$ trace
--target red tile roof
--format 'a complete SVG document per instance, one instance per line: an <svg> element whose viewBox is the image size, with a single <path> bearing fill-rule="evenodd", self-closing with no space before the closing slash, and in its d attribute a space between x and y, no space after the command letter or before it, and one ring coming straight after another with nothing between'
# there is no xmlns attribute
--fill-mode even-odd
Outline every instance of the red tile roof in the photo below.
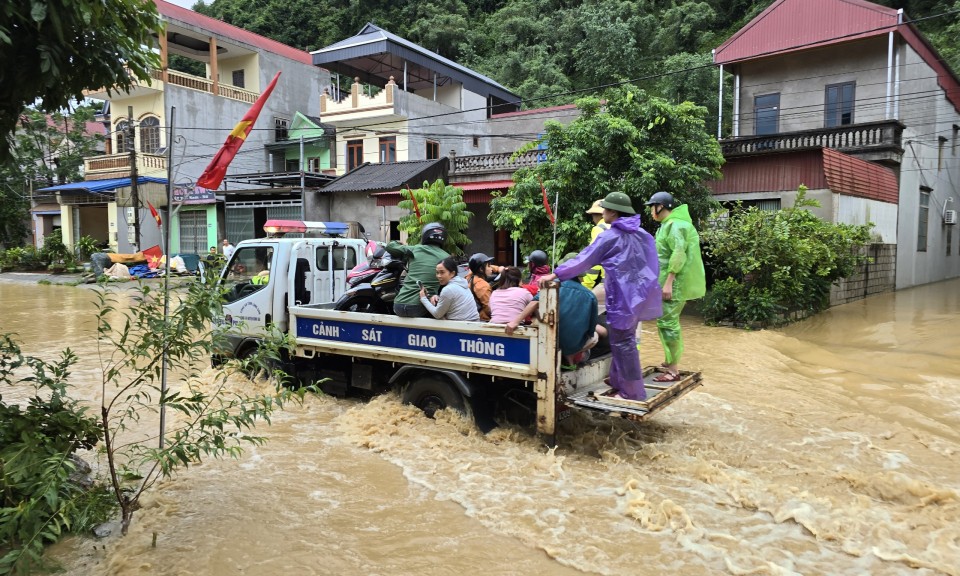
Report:
<svg viewBox="0 0 960 576"><path fill-rule="evenodd" d="M214 33L226 38L233 39L305 64L312 65L312 57L309 53L278 42L219 20L198 13L162 0L154 0L161 15L173 19L183 22Z"/></svg>
<svg viewBox="0 0 960 576"><path fill-rule="evenodd" d="M829 189L838 194L872 199L897 204L899 196L899 186L895 174L888 168L850 156L828 148L778 153L773 153L730 159L722 168L723 180L706 183L715 195L737 194L761 192L779 192L795 190L802 184L811 189Z"/></svg>
<svg viewBox="0 0 960 576"><path fill-rule="evenodd" d="M898 204L899 196L899 186L895 174L888 168L850 156L829 148L823 148L823 170L830 189L837 193L845 195L872 199L890 203Z"/></svg>

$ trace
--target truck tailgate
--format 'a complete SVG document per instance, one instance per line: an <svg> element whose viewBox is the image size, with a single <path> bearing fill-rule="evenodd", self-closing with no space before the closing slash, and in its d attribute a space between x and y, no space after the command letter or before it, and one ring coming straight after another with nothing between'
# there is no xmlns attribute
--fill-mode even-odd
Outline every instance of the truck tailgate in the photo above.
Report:
<svg viewBox="0 0 960 576"><path fill-rule="evenodd" d="M610 387L602 382L586 386L580 386L565 397L565 404L573 408L587 409L637 421L642 421L657 413L677 399L703 384L701 372L680 371L681 380L674 382L654 382L653 378L660 373L657 367L644 368L644 383L647 393L647 400L641 401L613 398L604 394L613 392Z"/></svg>

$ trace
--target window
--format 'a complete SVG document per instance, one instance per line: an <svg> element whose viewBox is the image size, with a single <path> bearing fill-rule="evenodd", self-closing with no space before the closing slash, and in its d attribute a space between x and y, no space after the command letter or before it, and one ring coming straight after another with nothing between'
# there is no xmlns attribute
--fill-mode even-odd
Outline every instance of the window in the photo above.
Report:
<svg viewBox="0 0 960 576"><path fill-rule="evenodd" d="M918 241L917 252L923 252L927 251L927 237L929 210L930 193L932 189L921 186L920 194L918 216Z"/></svg>
<svg viewBox="0 0 960 576"><path fill-rule="evenodd" d="M473 136L472 140L472 144L474 148L475 148L479 147L479 136Z"/></svg>
<svg viewBox="0 0 960 576"><path fill-rule="evenodd" d="M357 265L357 253L353 248L345 247L333 247L333 270L350 270ZM330 270L329 248L325 247L318 247L316 253L316 263L318 271L324 272Z"/></svg>
<svg viewBox="0 0 960 576"><path fill-rule="evenodd" d="M263 289L269 282L269 270L271 270L274 251L272 247L257 246L238 248L228 264L228 274L223 285L226 290L224 298L228 302L233 302Z"/></svg>
<svg viewBox="0 0 960 576"><path fill-rule="evenodd" d="M286 159L284 166L284 171L289 172L300 172L300 159Z"/></svg>
<svg viewBox="0 0 960 576"><path fill-rule="evenodd" d="M130 146L131 142L129 132L129 124L126 120L118 122L115 126L115 133L117 145L115 152L117 154L127 153L131 150Z"/></svg>
<svg viewBox="0 0 960 576"><path fill-rule="evenodd" d="M779 115L780 93L756 96L754 105L755 115L755 135L767 135L779 133L778 123Z"/></svg>
<svg viewBox="0 0 960 576"><path fill-rule="evenodd" d="M285 118L276 117L274 118L275 130L275 141L287 140L288 136L289 120Z"/></svg>
<svg viewBox="0 0 960 576"><path fill-rule="evenodd" d="M244 69L232 71L232 84L237 87L241 88L245 88L245 84Z"/></svg>
<svg viewBox="0 0 960 576"><path fill-rule="evenodd" d="M347 142L347 170L352 170L354 169L363 163L363 140L352 140Z"/></svg>
<svg viewBox="0 0 960 576"><path fill-rule="evenodd" d="M854 111L855 83L853 82L835 84L826 86L825 101L825 127L833 127L852 124L854 119Z"/></svg>
<svg viewBox="0 0 960 576"><path fill-rule="evenodd" d="M319 173L322 171L320 158L308 158L308 171L314 173Z"/></svg>
<svg viewBox="0 0 960 576"><path fill-rule="evenodd" d="M160 148L160 134L159 119L153 116L149 116L142 119L139 124L140 140L140 151L146 153L156 153Z"/></svg>
<svg viewBox="0 0 960 576"><path fill-rule="evenodd" d="M952 226L947 226L946 235L946 256L950 256L952 251Z"/></svg>
<svg viewBox="0 0 960 576"><path fill-rule="evenodd" d="M396 137L385 137L379 139L379 157L381 163L392 162L397 162L396 153Z"/></svg>
<svg viewBox="0 0 960 576"><path fill-rule="evenodd" d="M426 143L426 159L439 159L439 142L431 141L428 140Z"/></svg>

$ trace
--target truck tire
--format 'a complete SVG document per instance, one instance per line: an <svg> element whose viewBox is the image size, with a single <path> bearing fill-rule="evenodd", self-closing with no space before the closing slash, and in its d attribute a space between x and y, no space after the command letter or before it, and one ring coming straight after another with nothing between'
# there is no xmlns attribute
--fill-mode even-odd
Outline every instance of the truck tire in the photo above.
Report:
<svg viewBox="0 0 960 576"><path fill-rule="evenodd" d="M433 377L424 377L411 382L404 387L402 395L402 401L407 404L411 404L421 409L427 417L433 418L437 411L449 408L457 411L462 414L466 414L465 404L462 395L448 381Z"/></svg>

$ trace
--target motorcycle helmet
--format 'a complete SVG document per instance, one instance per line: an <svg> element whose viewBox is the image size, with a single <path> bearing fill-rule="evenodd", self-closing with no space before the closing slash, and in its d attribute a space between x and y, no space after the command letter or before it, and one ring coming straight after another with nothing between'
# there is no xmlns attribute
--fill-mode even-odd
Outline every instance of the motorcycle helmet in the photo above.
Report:
<svg viewBox="0 0 960 576"><path fill-rule="evenodd" d="M660 205L669 210L673 210L678 204L675 198L670 193L663 191L658 191L651 196L649 200L644 204L647 206L656 205Z"/></svg>
<svg viewBox="0 0 960 576"><path fill-rule="evenodd" d="M469 258L468 265L471 272L476 276L483 276L485 271L485 265L493 261L495 259L483 253L476 253Z"/></svg>
<svg viewBox="0 0 960 576"><path fill-rule="evenodd" d="M546 265L548 260L548 256L544 251L540 250L533 250L527 258L527 262L531 268L535 268Z"/></svg>
<svg viewBox="0 0 960 576"><path fill-rule="evenodd" d="M422 229L421 234L421 244L432 244L443 247L447 239L447 232L441 223L434 222L425 225Z"/></svg>

